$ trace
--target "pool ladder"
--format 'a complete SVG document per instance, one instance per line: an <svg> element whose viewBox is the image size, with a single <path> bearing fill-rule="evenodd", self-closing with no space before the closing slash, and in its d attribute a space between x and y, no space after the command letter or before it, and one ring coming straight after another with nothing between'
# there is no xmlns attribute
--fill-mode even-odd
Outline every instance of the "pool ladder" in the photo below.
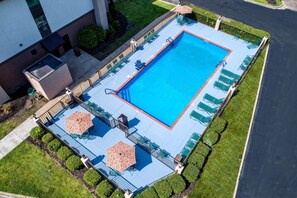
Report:
<svg viewBox="0 0 297 198"><path fill-rule="evenodd" d="M169 36L166 40L166 42L169 42L173 47L174 45L174 40L170 37Z"/></svg>

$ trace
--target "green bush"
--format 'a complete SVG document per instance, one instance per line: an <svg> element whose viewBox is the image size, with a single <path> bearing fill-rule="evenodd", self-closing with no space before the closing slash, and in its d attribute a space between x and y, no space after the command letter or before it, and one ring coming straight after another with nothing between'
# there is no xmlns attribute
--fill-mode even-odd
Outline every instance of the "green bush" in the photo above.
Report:
<svg viewBox="0 0 297 198"><path fill-rule="evenodd" d="M83 177L86 183L94 187L95 186L99 183L102 177L101 176L97 171L92 168L89 169L85 172Z"/></svg>
<svg viewBox="0 0 297 198"><path fill-rule="evenodd" d="M207 156L209 154L210 150L211 149L202 142L199 142L194 151L195 152L196 152L204 156Z"/></svg>
<svg viewBox="0 0 297 198"><path fill-rule="evenodd" d="M192 152L192 153L188 159L188 163L195 165L195 166L200 168L200 169L202 168L205 161L205 155L204 157L201 153L197 152Z"/></svg>
<svg viewBox="0 0 297 198"><path fill-rule="evenodd" d="M159 198L159 197L156 192L154 188L152 187L150 187L148 188L142 192L135 196L135 198Z"/></svg>
<svg viewBox="0 0 297 198"><path fill-rule="evenodd" d="M80 169L82 166L83 165L79 157L75 155L73 155L69 157L66 161L66 165L68 169L72 171Z"/></svg>
<svg viewBox="0 0 297 198"><path fill-rule="evenodd" d="M57 155L59 158L60 159L64 161L68 159L72 154L73 156L73 152L68 148L69 147L63 146L57 151Z"/></svg>
<svg viewBox="0 0 297 198"><path fill-rule="evenodd" d="M120 20L115 20L111 25L114 29L116 33L116 34L120 34L121 31L122 33L121 25L119 21Z"/></svg>
<svg viewBox="0 0 297 198"><path fill-rule="evenodd" d="M110 197L111 198L124 198L124 195L122 191L118 189L116 189L112 194Z"/></svg>
<svg viewBox="0 0 297 198"><path fill-rule="evenodd" d="M42 136L42 142L46 144L47 144L55 138L51 133L46 133L46 134Z"/></svg>
<svg viewBox="0 0 297 198"><path fill-rule="evenodd" d="M219 136L218 133L214 132L211 128L209 129L208 129L206 133L203 137L203 142L210 146L211 146L215 145L218 141L219 140Z"/></svg>
<svg viewBox="0 0 297 198"><path fill-rule="evenodd" d="M33 128L32 128L30 132L30 137L35 140L39 139L43 138L42 137L45 133L45 132L41 127L37 126Z"/></svg>
<svg viewBox="0 0 297 198"><path fill-rule="evenodd" d="M48 143L47 149L52 152L57 152L58 150L61 146L61 142L57 139L53 139L52 141Z"/></svg>
<svg viewBox="0 0 297 198"><path fill-rule="evenodd" d="M89 28L94 31L95 31L95 33L97 38L98 44L96 45L98 45L105 41L106 35L106 31L101 27L95 24L93 24L87 27Z"/></svg>
<svg viewBox="0 0 297 198"><path fill-rule="evenodd" d="M227 124L227 121L220 117L216 117L212 123L211 124L210 128L216 132L218 133L222 133L225 129Z"/></svg>
<svg viewBox="0 0 297 198"><path fill-rule="evenodd" d="M178 194L182 193L185 189L186 187L186 183L181 175L177 174L175 174L171 175L168 179L168 182L170 185L174 193L174 194Z"/></svg>
<svg viewBox="0 0 297 198"><path fill-rule="evenodd" d="M91 49L95 48L98 44L98 39L95 31L94 30L87 27L84 27L80 29L78 39L79 39L79 43L82 47L87 49Z"/></svg>
<svg viewBox="0 0 297 198"><path fill-rule="evenodd" d="M106 40L113 40L115 37L116 33L115 29L111 26L109 26L108 30L106 32Z"/></svg>
<svg viewBox="0 0 297 198"><path fill-rule="evenodd" d="M10 114L11 113L13 108L10 102L6 103L2 105L0 105L0 109L6 114Z"/></svg>
<svg viewBox="0 0 297 198"><path fill-rule="evenodd" d="M104 180L98 184L96 188L96 194L102 198L109 197L110 197L110 196L112 193L114 189L114 187L106 180Z"/></svg>
<svg viewBox="0 0 297 198"><path fill-rule="evenodd" d="M166 181L168 180L162 180L158 182L153 185L153 186L155 189L157 193L160 198L169 198L172 194L172 190L168 182Z"/></svg>
<svg viewBox="0 0 297 198"><path fill-rule="evenodd" d="M199 168L191 164L188 164L184 170L183 172L183 176L186 178L189 183L191 183L197 180L198 178L199 172Z"/></svg>

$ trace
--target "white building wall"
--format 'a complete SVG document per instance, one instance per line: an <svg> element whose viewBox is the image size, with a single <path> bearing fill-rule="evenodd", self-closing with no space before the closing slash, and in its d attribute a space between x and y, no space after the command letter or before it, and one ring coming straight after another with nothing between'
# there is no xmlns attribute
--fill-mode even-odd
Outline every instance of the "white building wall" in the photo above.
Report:
<svg viewBox="0 0 297 198"><path fill-rule="evenodd" d="M93 7L92 0L40 0L42 7L52 32L54 32L68 24L74 20L80 17L93 9Z"/></svg>
<svg viewBox="0 0 297 198"><path fill-rule="evenodd" d="M8 0L0 2L0 63L4 62L7 59L25 49L38 41L42 38L37 27L27 4L25 0ZM22 46L19 45L22 44Z"/></svg>

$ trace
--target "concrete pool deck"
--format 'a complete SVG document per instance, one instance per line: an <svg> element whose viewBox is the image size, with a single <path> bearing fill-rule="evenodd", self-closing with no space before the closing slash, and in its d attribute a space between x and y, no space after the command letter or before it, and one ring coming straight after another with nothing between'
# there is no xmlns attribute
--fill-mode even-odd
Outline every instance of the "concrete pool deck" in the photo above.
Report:
<svg viewBox="0 0 297 198"><path fill-rule="evenodd" d="M113 94L106 94L105 89L117 90L125 82L136 74L135 63L139 59L143 62L147 62L167 44L165 40L169 37L174 38L178 33L184 30L188 31L205 39L211 41L232 51L226 60L224 68L231 71L236 74L241 75L243 71L237 69L247 55L254 55L259 48L248 48L248 43L233 36L213 29L207 26L193 21L190 24L180 25L176 19L170 22L158 32L157 37L153 42L146 43L128 58L128 63L114 75L107 75L102 79L96 85L84 92L83 96L86 100L96 103L115 118L123 114L127 115L129 122L129 126L137 130L137 133L148 138L170 153L173 157L181 151L194 132L200 134L204 132L206 126L188 117L193 109L207 117L207 113L197 109L197 104L202 101L205 93L210 94L218 98L225 98L227 93L213 87L213 83L218 79L222 65L217 70L199 92L198 96L192 101L188 108L173 128L169 129L149 117L141 111L137 110L120 99ZM64 120L69 116L76 111L86 111L81 106L77 106L72 109L63 110L56 118L55 123L49 127L54 133L59 135L72 147L89 157L95 167L103 171L109 171L105 164L105 153L107 148L120 141L133 145L136 145L126 138L124 133L116 128L112 129L97 119L93 118L95 128L90 134L92 138L88 140L74 139L65 132L65 127ZM130 189L132 192L153 182L173 172L173 170L169 168L158 160L139 148L136 152L137 162L133 175L125 171L121 176L109 179L115 182L124 189ZM213 104L204 102L210 106ZM182 68L180 72L182 76ZM173 95L171 99L175 99Z"/></svg>

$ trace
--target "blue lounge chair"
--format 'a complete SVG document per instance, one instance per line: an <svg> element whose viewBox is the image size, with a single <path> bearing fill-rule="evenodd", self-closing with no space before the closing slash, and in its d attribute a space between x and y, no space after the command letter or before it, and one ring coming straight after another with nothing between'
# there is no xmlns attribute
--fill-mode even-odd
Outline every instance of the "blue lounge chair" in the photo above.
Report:
<svg viewBox="0 0 297 198"><path fill-rule="evenodd" d="M238 68L238 69L245 70L247 66L248 65L246 65L242 63Z"/></svg>
<svg viewBox="0 0 297 198"><path fill-rule="evenodd" d="M222 75L220 75L218 79L220 81L228 85L231 85L237 81L235 79L231 79L226 77Z"/></svg>
<svg viewBox="0 0 297 198"><path fill-rule="evenodd" d="M169 152L165 151L167 150L161 149L160 149L159 153L161 157L168 157L169 156Z"/></svg>
<svg viewBox="0 0 297 198"><path fill-rule="evenodd" d="M189 149L185 148L183 148L181 152L180 151L181 156L186 157L189 155L190 151Z"/></svg>
<svg viewBox="0 0 297 198"><path fill-rule="evenodd" d="M227 92L229 90L230 86L231 85L226 85L221 83L217 81L215 81L214 86L214 87L219 89L225 92Z"/></svg>
<svg viewBox="0 0 297 198"><path fill-rule="evenodd" d="M156 150L160 147L154 142L150 142L149 145L149 147L155 150Z"/></svg>
<svg viewBox="0 0 297 198"><path fill-rule="evenodd" d="M140 136L138 139L138 141L144 144L146 144L150 143L150 141L147 137L143 136Z"/></svg>
<svg viewBox="0 0 297 198"><path fill-rule="evenodd" d="M197 142L199 140L200 136L199 134L195 133L194 132L191 136L191 139L195 140Z"/></svg>
<svg viewBox="0 0 297 198"><path fill-rule="evenodd" d="M218 99L214 97L213 96L206 93L203 98L203 99L212 103L216 105L219 105L223 103L224 99L225 98Z"/></svg>
<svg viewBox="0 0 297 198"><path fill-rule="evenodd" d="M233 80L238 80L240 77L240 75L238 75L228 70L224 69L222 69L221 72L222 74L229 77L235 79Z"/></svg>
<svg viewBox="0 0 297 198"><path fill-rule="evenodd" d="M187 147L191 149L193 149L195 145L195 144L192 140L188 140L188 142L186 144Z"/></svg>
<svg viewBox="0 0 297 198"><path fill-rule="evenodd" d="M193 110L190 115L190 119L191 118L198 121L203 124L206 124L210 122L212 118L210 115L210 117L206 117Z"/></svg>
<svg viewBox="0 0 297 198"><path fill-rule="evenodd" d="M197 105L198 109L200 109L206 111L207 113L214 114L216 113L218 108L213 108L201 102Z"/></svg>

